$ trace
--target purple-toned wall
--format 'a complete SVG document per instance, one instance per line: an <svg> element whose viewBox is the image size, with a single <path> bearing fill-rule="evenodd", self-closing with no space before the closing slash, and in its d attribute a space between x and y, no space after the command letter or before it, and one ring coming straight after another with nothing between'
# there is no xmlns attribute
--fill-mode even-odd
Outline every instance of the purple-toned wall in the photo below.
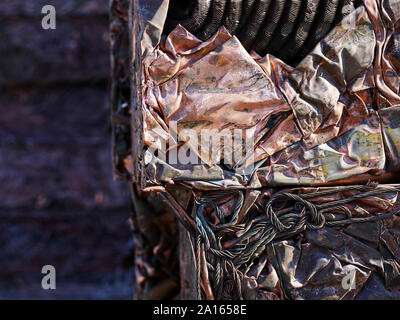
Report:
<svg viewBox="0 0 400 320"><path fill-rule="evenodd" d="M133 279L129 223L129 205L127 187L123 182L113 181L112 177L109 120L109 93L108 0L28 1L22 0L0 2L0 299L14 298L19 299L52 298L61 299L103 298L131 299L133 295ZM41 26L41 8L46 4L55 5L57 13L57 30L43 30ZM48 264L54 265L57 272L57 289L45 291L41 286L41 267Z"/></svg>

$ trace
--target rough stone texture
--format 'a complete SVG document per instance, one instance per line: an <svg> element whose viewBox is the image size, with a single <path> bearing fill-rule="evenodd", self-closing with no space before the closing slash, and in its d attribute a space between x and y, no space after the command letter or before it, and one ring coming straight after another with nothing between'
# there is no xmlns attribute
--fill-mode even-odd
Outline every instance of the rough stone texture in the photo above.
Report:
<svg viewBox="0 0 400 320"><path fill-rule="evenodd" d="M81 299L86 298L103 299L131 299L133 295L132 245L129 228L129 199L126 184L112 180L110 121L108 107L109 95L108 88L109 64L107 0L32 1L15 0L0 2L0 56L2 61L0 70L0 299ZM45 4L55 4L57 12L57 30L41 30L41 7ZM57 272L57 290L44 291L41 287L41 267L47 264L55 265Z"/></svg>

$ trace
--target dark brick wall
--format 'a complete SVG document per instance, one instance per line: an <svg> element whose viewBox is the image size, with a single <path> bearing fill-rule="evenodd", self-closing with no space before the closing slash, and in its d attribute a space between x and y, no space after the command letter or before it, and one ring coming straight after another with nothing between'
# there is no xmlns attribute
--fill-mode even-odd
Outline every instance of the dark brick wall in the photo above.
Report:
<svg viewBox="0 0 400 320"><path fill-rule="evenodd" d="M133 294L133 276L130 265L131 258L127 185L112 180L109 120L109 79L108 0L15 0L0 2L0 231L0 298L70 298L131 298ZM55 265L57 272L57 289L53 291L41 290L41 267L46 264ZM57 12L57 30L43 30L41 26L41 7L46 4L55 5Z"/></svg>

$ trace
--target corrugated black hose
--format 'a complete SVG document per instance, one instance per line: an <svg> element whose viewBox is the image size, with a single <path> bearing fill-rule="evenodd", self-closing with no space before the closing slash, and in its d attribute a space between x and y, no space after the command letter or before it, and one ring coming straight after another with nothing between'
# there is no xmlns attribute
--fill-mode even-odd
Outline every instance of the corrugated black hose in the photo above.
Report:
<svg viewBox="0 0 400 320"><path fill-rule="evenodd" d="M220 26L224 25L231 34L236 35L246 49L255 51L263 56L269 52L289 64L294 65L301 61L330 30L348 14L362 4L362 0L170 0L170 6L164 32L168 33L179 23L202 40L206 40L215 34Z"/></svg>

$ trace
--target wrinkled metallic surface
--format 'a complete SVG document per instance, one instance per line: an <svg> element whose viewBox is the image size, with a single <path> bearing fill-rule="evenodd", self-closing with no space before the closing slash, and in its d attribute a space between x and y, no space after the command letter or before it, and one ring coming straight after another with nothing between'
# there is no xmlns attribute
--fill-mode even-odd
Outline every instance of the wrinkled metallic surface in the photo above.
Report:
<svg viewBox="0 0 400 320"><path fill-rule="evenodd" d="M274 242L267 251L274 267L281 276L281 285L284 289L286 297L290 299L345 299L400 298L399 247L398 237L399 227L399 217L395 216L391 219L373 222L355 223L339 228L326 227L318 230L308 230L299 237L285 241ZM356 287L353 291L342 287L342 280L344 276L343 269L350 265L356 268ZM379 209L369 207L374 201L370 201L369 205L352 208L357 216L366 212L379 211ZM397 213L399 204L397 198L394 206ZM380 210L390 211L383 205ZM374 287L378 283L378 288Z"/></svg>
<svg viewBox="0 0 400 320"><path fill-rule="evenodd" d="M202 239L201 246L193 245L194 256L199 256L200 284L202 289L198 296L207 299L254 299L267 300L292 299L400 299L400 204L399 197L400 185L378 185L372 183L363 186L357 185L337 187L271 189L225 192L196 192L192 210L196 210L197 239ZM353 286L345 285L350 271L354 276Z"/></svg>
<svg viewBox="0 0 400 320"><path fill-rule="evenodd" d="M208 154L197 154L206 163L215 165L208 169L202 169L204 178L199 173L199 165L186 166L184 170L178 165L169 165L156 159L146 163L145 175L150 186L174 180L199 180L199 185L206 186L201 180L221 180L228 186L242 185L247 187L320 184L344 181L363 175L359 182L366 182L371 178L380 178L388 172L396 171L395 160L387 159L386 155L391 148L391 141L398 139L398 134L392 129L390 139L381 135L387 121L380 116L380 110L399 104L398 86L393 79L397 72L396 63L387 63L385 56L393 57L394 46L381 46L381 43L394 41L395 33L393 22L381 20L381 16L387 17L386 11L378 12L375 2L371 1L368 8L362 6L345 18L295 69L270 55L263 58L248 54L238 40L222 28L208 41L202 42L179 26L150 54L143 59L142 92L143 99L144 145L160 147L169 144L169 122L176 121L178 135L185 129L195 130L199 136L202 129L231 130L238 128L250 131L254 144L253 162L260 161L251 177L245 175L233 180L223 167L216 165L224 156L223 144L218 158L212 163ZM384 113L387 119L397 117L397 108L392 108ZM243 159L233 164L233 168L251 164L248 160ZM393 15L397 14L396 2L385 9ZM193 152L198 153L190 138L186 144ZM379 74L384 64L386 79ZM397 157L397 153L391 152L392 157ZM375 58L383 57L381 61Z"/></svg>
<svg viewBox="0 0 400 320"><path fill-rule="evenodd" d="M310 188L287 189L276 193L276 189L262 189L252 206L235 224L236 228L229 227L221 228L212 211L204 212L204 219L219 240L216 248L212 243L212 237L207 237L211 241L208 262L215 267L209 271L210 287L214 289L214 298L236 298L269 300L286 299L354 299L400 298L400 269L399 214L400 202L398 198L399 185L391 186L383 185L377 188L356 187ZM279 194L301 195L306 202L281 203L275 213L286 227L280 231L278 226L274 227L274 237L269 241L263 242L270 229L271 217L267 210L266 217L260 213L268 207L266 203ZM330 209L325 211L324 225L316 227L316 222L308 208L310 203L321 209L327 205ZM342 284L349 270L354 270L355 284L351 289ZM216 272L219 264L228 279L218 280ZM300 229L296 229L301 225L303 209L307 211L305 224ZM239 273L240 282L230 278L229 274ZM345 202L344 208L332 206L339 201ZM233 207L225 217L226 221L233 215ZM221 208L224 200L217 200L216 204ZM361 199L350 199L357 195L362 195ZM232 289L228 283L232 280L235 284ZM386 188L390 190L386 193L378 193ZM207 198L209 194L203 192L202 197ZM202 277L203 286L207 285Z"/></svg>
<svg viewBox="0 0 400 320"><path fill-rule="evenodd" d="M373 113L366 120L354 128L341 135L325 143L307 150L300 143L296 143L269 158L269 165L259 169L257 173L258 178L263 185L272 185L276 186L287 185L296 185L319 184L334 181L338 181L372 171L377 174L384 169L385 159L383 140L379 120L377 113Z"/></svg>
<svg viewBox="0 0 400 320"><path fill-rule="evenodd" d="M181 269L199 281L191 288L197 298L214 299L400 299L400 261L399 178L400 118L399 74L400 67L399 38L400 0L365 0L364 4L348 15L294 68L271 55L261 57L254 53L248 53L238 39L222 28L204 43L179 25L166 38L161 36L169 1L153 0L147 2L132 0L131 39L133 46L131 90L132 132L132 158L124 162L139 190L160 194L186 231L186 249L193 253L191 263L196 269L192 274L183 267L189 260L181 260ZM231 165L221 165L219 161L225 159L223 143L216 161L207 153L197 152L194 142L190 139L176 147L171 145L171 132L179 134L188 128L200 133L205 128L220 130L248 129L253 139L252 157L238 159ZM160 152L163 146L180 148L185 145L201 158L202 164L177 165L168 163ZM348 288L342 283L349 270L355 271L355 287ZM255 167L249 174L234 170L254 163ZM160 151L156 156L151 154L150 145ZM386 183L378 186L370 181ZM171 125L176 120L176 128Z"/></svg>

